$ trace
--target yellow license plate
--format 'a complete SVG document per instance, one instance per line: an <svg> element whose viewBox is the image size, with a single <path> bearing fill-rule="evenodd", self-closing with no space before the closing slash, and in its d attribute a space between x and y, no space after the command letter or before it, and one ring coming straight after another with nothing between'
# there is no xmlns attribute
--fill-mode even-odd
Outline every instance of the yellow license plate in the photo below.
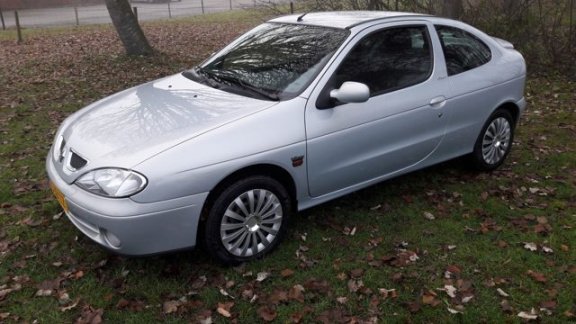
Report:
<svg viewBox="0 0 576 324"><path fill-rule="evenodd" d="M54 195L61 206L65 212L68 212L68 207L64 196L62 192L56 187L52 181L50 181L50 188L51 188Z"/></svg>

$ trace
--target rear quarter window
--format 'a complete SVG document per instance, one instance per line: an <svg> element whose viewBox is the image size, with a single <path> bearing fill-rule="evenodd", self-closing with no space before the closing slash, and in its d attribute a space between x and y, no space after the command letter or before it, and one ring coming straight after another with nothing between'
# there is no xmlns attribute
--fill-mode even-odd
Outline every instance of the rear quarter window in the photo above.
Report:
<svg viewBox="0 0 576 324"><path fill-rule="evenodd" d="M458 28L440 25L436 25L435 27L441 42L447 68L448 75L454 75L476 68L485 64L491 60L492 54L489 47L483 42L475 36L463 30Z"/></svg>

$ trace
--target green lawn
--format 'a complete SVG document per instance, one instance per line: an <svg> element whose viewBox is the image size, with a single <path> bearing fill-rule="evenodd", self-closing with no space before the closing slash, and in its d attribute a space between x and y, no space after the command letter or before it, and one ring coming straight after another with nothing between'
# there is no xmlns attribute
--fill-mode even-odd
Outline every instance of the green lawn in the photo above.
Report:
<svg viewBox="0 0 576 324"><path fill-rule="evenodd" d="M26 31L24 43L16 46L13 31L0 32L0 262L0 322L44 322L103 321L115 323L194 322L208 318L217 323L233 319L248 323L262 320L316 322L382 321L389 322L514 322L523 320L517 314L531 315L532 308L543 322L576 321L576 83L555 75L531 76L527 86L528 109L519 126L512 154L503 168L491 173L473 173L466 168L466 160L459 159L389 181L295 215L286 239L276 252L265 259L236 268L221 268L199 250L154 257L128 259L110 254L87 239L70 224L50 192L45 179L44 160L57 127L66 116L89 103L124 88L183 70L192 66L264 18L245 11L144 24L145 33L159 53L152 58L126 58L112 28L105 26Z"/></svg>

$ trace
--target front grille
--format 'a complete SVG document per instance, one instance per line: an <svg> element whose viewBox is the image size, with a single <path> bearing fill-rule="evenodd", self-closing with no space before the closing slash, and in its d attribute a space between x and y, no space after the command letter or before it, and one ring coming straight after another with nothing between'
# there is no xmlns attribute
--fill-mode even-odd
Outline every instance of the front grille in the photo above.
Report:
<svg viewBox="0 0 576 324"><path fill-rule="evenodd" d="M71 151L70 164L70 166L76 170L78 170L82 168L87 164L87 160L84 159L77 154L75 152Z"/></svg>

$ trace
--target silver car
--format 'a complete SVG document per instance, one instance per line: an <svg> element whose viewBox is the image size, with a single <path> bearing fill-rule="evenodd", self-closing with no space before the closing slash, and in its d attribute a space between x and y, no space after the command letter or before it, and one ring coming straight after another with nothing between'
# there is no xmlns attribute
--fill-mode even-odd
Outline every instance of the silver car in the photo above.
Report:
<svg viewBox="0 0 576 324"><path fill-rule="evenodd" d="M273 250L285 234L289 215L390 178L466 154L471 164L482 170L492 170L501 165L511 150L515 126L526 105L524 95L526 68L522 56L508 42L490 36L462 22L432 16L394 12L328 12L280 17L254 28L193 69L117 93L92 104L68 117L58 130L46 164L51 187L71 222L95 242L122 255L146 255L204 245L207 252L222 263L233 264L258 258Z"/></svg>

